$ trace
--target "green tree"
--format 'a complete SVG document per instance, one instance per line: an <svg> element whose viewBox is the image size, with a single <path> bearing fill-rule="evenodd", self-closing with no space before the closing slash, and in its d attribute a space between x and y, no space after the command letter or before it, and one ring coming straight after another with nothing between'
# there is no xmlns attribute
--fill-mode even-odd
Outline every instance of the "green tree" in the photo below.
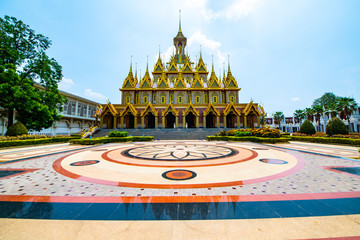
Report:
<svg viewBox="0 0 360 240"><path fill-rule="evenodd" d="M8 126L12 125L14 110L18 112L18 120L24 123L27 129L40 131L43 128L51 127L53 123L61 118L57 110L67 99L60 95L58 89L58 84L62 78L62 69L56 60L47 56L46 51L51 46L51 41L45 36L38 34L27 25L13 17L6 16L0 19L0 94L1 96L0 105L7 112L8 118Z"/></svg>
<svg viewBox="0 0 360 240"><path fill-rule="evenodd" d="M299 110L295 110L294 114L295 120L296 118L299 122L301 127L302 120L305 118L305 114L304 110L298 109Z"/></svg>
<svg viewBox="0 0 360 240"><path fill-rule="evenodd" d="M312 108L306 108L304 111L305 115L307 119L308 120L312 122L313 120L313 118L314 112Z"/></svg>
<svg viewBox="0 0 360 240"><path fill-rule="evenodd" d="M274 122L279 125L279 129L280 129L280 125L282 120L284 119L284 115L283 112L276 112L273 114Z"/></svg>
<svg viewBox="0 0 360 240"><path fill-rule="evenodd" d="M313 105L312 110L315 115L315 118L318 123L318 128L320 132L320 119L324 111L323 106L319 105Z"/></svg>
<svg viewBox="0 0 360 240"><path fill-rule="evenodd" d="M307 119L308 120L305 120L303 124L300 127L299 132L302 133L309 135L315 134L316 132L314 125Z"/></svg>
<svg viewBox="0 0 360 240"><path fill-rule="evenodd" d="M312 105L312 107L316 106L317 105L322 106L324 110L324 112L328 118L330 114L332 116L330 117L335 117L338 112L336 108L337 102L339 98L338 96L331 92L326 92L328 93L324 93L320 98L315 99Z"/></svg>
<svg viewBox="0 0 360 240"><path fill-rule="evenodd" d="M356 102L353 98L344 97L340 97L338 100L337 105L337 109L343 114L344 118L344 119L348 121L348 127L349 131L351 131L350 126L350 118L354 110L355 111L356 111L358 106Z"/></svg>

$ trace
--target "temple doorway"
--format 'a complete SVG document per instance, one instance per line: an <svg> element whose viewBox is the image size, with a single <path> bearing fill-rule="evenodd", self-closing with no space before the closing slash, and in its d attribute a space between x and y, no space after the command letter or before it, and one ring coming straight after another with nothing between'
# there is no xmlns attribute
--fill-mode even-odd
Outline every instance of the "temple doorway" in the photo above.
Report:
<svg viewBox="0 0 360 240"><path fill-rule="evenodd" d="M165 120L166 124L166 128L174 128L175 122L176 122L176 118L174 114L171 112L170 112L166 115Z"/></svg>
<svg viewBox="0 0 360 240"><path fill-rule="evenodd" d="M155 116L150 112L146 115L145 116L144 118L145 122L145 128L155 128Z"/></svg>
<svg viewBox="0 0 360 240"><path fill-rule="evenodd" d="M191 112L190 112L186 115L186 119L187 127L190 128L194 128L196 127L195 120L196 119L195 115Z"/></svg>
<svg viewBox="0 0 360 240"><path fill-rule="evenodd" d="M214 113L212 112L210 112L206 117L206 128L215 128L215 123L216 117Z"/></svg>
<svg viewBox="0 0 360 240"><path fill-rule="evenodd" d="M226 117L226 127L229 128L235 128L235 124L236 116L233 112L230 112Z"/></svg>
<svg viewBox="0 0 360 240"><path fill-rule="evenodd" d="M103 127L107 129L113 129L114 122L114 118L111 114L107 114L104 116L104 120L103 122L105 123Z"/></svg>
<svg viewBox="0 0 360 240"><path fill-rule="evenodd" d="M256 119L256 115L252 113L248 115L247 118L247 127L250 128L254 128L254 124L256 120L255 117Z"/></svg>
<svg viewBox="0 0 360 240"><path fill-rule="evenodd" d="M133 115L129 112L124 116L124 121L125 125L124 128L131 129L135 128L134 127L134 121L135 119Z"/></svg>

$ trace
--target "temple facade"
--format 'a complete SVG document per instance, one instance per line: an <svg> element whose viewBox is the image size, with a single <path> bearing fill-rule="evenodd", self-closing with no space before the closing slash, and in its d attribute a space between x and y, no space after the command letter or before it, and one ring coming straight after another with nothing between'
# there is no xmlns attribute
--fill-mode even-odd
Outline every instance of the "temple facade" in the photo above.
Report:
<svg viewBox="0 0 360 240"><path fill-rule="evenodd" d="M241 89L231 72L229 62L227 74L223 73L223 77L216 77L213 63L210 75L201 53L199 59L195 64L186 52L187 39L183 34L181 28L181 21L179 21L179 31L173 40L176 51L165 64L160 54L151 74L147 65L145 75L141 78L137 79L137 74L133 72L131 63L129 72L120 89L121 93L121 104L114 104L108 103L98 107L95 116L100 118L100 127L109 129L154 128L251 128L260 126L260 117L266 115L263 109L258 103L239 103L239 93Z"/></svg>

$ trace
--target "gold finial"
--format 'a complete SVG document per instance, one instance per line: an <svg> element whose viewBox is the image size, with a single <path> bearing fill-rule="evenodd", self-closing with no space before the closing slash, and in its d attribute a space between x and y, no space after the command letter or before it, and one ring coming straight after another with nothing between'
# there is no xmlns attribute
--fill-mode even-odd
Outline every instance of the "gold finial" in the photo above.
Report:
<svg viewBox="0 0 360 240"><path fill-rule="evenodd" d="M179 9L179 32L181 32L181 9Z"/></svg>
<svg viewBox="0 0 360 240"><path fill-rule="evenodd" d="M228 70L230 73L230 63L229 54L228 57Z"/></svg>
<svg viewBox="0 0 360 240"><path fill-rule="evenodd" d="M202 55L201 46L200 44L200 59L202 59Z"/></svg>
<svg viewBox="0 0 360 240"><path fill-rule="evenodd" d="M148 71L148 54L147 57L147 62L146 71Z"/></svg>
<svg viewBox="0 0 360 240"><path fill-rule="evenodd" d="M131 54L131 62L130 67L130 71L132 71L132 58L133 56Z"/></svg>
<svg viewBox="0 0 360 240"><path fill-rule="evenodd" d="M213 54L212 57L212 72L214 72L214 67Z"/></svg>

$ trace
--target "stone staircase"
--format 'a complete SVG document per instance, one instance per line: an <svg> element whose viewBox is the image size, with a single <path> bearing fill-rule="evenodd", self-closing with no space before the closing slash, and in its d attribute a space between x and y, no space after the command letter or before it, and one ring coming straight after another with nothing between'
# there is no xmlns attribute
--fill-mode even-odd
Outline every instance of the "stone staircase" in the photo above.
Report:
<svg viewBox="0 0 360 240"><path fill-rule="evenodd" d="M154 136L156 140L193 140L206 139L207 136L212 135L219 132L223 130L222 128L194 128L190 129L102 129L93 136L96 137L101 137L105 136L110 132L114 130L121 131L125 131L129 133L129 135L136 136Z"/></svg>

